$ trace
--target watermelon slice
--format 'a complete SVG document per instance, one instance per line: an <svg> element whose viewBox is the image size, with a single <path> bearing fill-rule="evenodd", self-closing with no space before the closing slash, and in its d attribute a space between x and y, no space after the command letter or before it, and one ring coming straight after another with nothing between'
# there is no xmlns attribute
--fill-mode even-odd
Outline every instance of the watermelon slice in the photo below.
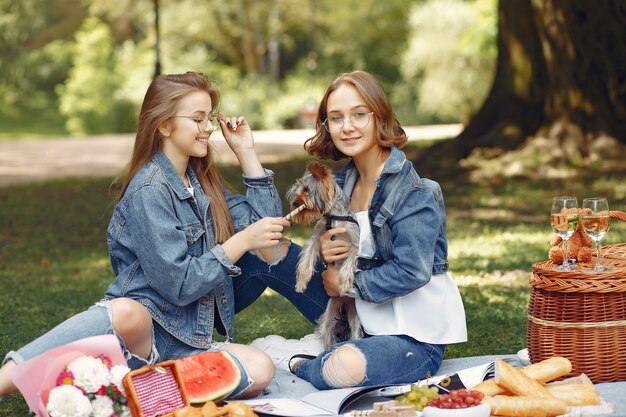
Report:
<svg viewBox="0 0 626 417"><path fill-rule="evenodd" d="M187 392L190 404L200 404L210 401L218 402L225 398L239 386L242 376L238 365L234 358L227 352L205 352L176 360L181 374L182 381Z"/></svg>

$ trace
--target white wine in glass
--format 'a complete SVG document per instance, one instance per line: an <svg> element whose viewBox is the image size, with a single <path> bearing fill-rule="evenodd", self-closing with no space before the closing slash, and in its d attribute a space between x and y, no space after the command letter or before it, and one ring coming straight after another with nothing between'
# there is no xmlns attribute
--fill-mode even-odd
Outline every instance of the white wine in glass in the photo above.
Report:
<svg viewBox="0 0 626 417"><path fill-rule="evenodd" d="M551 224L554 231L563 241L563 247L564 255L562 264L555 269L565 271L572 271L577 269L569 264L567 245L568 240L578 227L579 217L576 197L566 196L561 196L553 198L551 213Z"/></svg>
<svg viewBox="0 0 626 417"><path fill-rule="evenodd" d="M605 236L609 229L610 225L610 214L607 199L603 197L588 198L583 200L582 211L583 229L591 238L596 243L597 253L596 264L591 271L600 272L611 270L605 267L600 263L601 253L601 248L600 241Z"/></svg>

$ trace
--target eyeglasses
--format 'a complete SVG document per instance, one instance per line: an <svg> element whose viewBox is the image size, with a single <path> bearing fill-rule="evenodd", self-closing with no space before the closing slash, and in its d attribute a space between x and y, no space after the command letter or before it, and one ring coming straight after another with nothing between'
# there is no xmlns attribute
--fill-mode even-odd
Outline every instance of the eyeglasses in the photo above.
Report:
<svg viewBox="0 0 626 417"><path fill-rule="evenodd" d="M345 117L341 115L331 115L322 123L327 131L330 133L334 132L339 133L344 127ZM370 116L375 112L357 111L350 114L349 118L351 125L357 128L365 128L368 124L370 120Z"/></svg>
<svg viewBox="0 0 626 417"><path fill-rule="evenodd" d="M206 114L202 116L201 115L193 116L174 115L173 117L192 119L197 125L198 129L200 132L204 131L208 129L210 124L214 130L218 128L218 124L216 115L210 114L212 115L206 115Z"/></svg>

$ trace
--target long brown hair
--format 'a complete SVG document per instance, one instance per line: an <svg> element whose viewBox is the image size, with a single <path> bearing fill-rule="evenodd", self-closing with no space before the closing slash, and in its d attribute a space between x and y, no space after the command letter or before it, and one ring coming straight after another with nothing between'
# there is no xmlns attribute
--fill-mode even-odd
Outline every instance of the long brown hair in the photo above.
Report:
<svg viewBox="0 0 626 417"><path fill-rule="evenodd" d="M189 93L197 91L204 91L210 95L214 112L218 108L220 100L219 91L216 84L208 79L204 74L193 72L181 74L159 75L155 77L148 88L140 111L136 136L131 160L122 174L121 188L117 200L121 200L132 178L162 147L162 136L157 128L159 124L175 115L180 100ZM189 163L198 178L205 193L210 197L211 201L209 206L215 232L215 239L216 243L222 243L235 233L233 223L224 194L224 188L226 184L219 174L214 162L210 146L207 154L204 158L190 157Z"/></svg>
<svg viewBox="0 0 626 417"><path fill-rule="evenodd" d="M348 84L354 87L363 98L368 108L373 111L377 129L377 141L383 147L402 147L407 143L408 139L395 114L382 85L372 74L364 71L352 71L354 72L340 74L330 85L326 91L320 103L316 121L316 132L314 136L306 140L304 146L310 155L323 159L339 160L347 157L335 147L330 134L324 127L323 123L327 117L327 104L330 94L342 85Z"/></svg>

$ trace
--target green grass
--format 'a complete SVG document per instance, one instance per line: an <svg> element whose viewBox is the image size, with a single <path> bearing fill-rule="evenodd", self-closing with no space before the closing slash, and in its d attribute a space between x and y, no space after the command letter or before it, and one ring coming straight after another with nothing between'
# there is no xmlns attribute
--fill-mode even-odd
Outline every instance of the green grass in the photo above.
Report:
<svg viewBox="0 0 626 417"><path fill-rule="evenodd" d="M455 169L439 170L435 162L417 157L425 151L414 146L409 149L419 174L441 182L446 202L451 272L459 284L466 310L469 334L469 342L448 347L447 357L513 353L526 346L526 313L530 292L528 277L532 263L546 259L552 234L548 217L551 198L558 194L571 194L580 197L602 195L608 197L613 209L624 208L626 197L626 173L597 177L584 177L566 181L530 181L518 179L474 185L463 180L467 176ZM105 232L113 206L107 191L111 178L99 179L75 179L0 188L0 356L28 342L64 319L84 309L100 298L113 276L108 260ZM243 344L268 334L280 334L288 338L300 338L314 328L284 299L268 290L257 302L236 317L236 339ZM266 165L277 173L277 185L282 195L303 170L304 160ZM27 407L17 393L0 402L0 416L27 416ZM615 223L603 243L608 244L626 241L626 227ZM228 181L241 190L239 168L224 167L223 172ZM308 229L295 226L289 237L300 243L305 239Z"/></svg>
<svg viewBox="0 0 626 417"><path fill-rule="evenodd" d="M47 111L33 112L19 111L15 116L4 114L0 114L0 125L2 128L0 131L0 142L5 141L19 140L46 139L57 137L67 137L68 135L64 125L64 121L61 115L54 109L48 109Z"/></svg>

